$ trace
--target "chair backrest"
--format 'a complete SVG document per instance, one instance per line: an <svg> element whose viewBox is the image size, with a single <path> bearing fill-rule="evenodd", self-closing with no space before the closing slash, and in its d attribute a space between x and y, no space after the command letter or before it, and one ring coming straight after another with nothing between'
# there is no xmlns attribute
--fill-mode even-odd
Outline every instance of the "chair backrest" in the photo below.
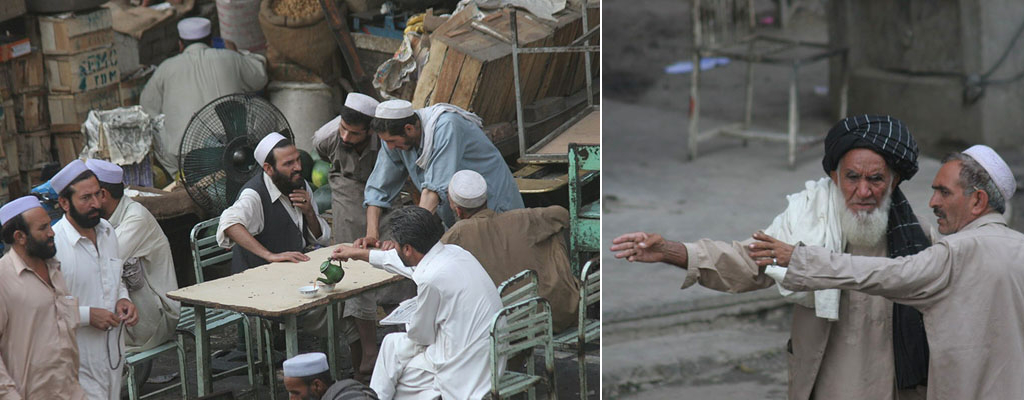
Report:
<svg viewBox="0 0 1024 400"><path fill-rule="evenodd" d="M578 218L579 209L582 205L581 192L582 187L587 183L597 178L600 170L600 145L590 145L570 143L568 156L569 166L568 176L569 202L570 217L573 221Z"/></svg>
<svg viewBox="0 0 1024 400"><path fill-rule="evenodd" d="M552 318L549 304L544 298L534 297L502 308L494 317L491 324L491 331L492 391L496 394L506 359L517 354L532 350L537 346L544 346L546 359L553 361L552 332Z"/></svg>
<svg viewBox="0 0 1024 400"><path fill-rule="evenodd" d="M693 43L696 48L719 47L724 47L734 42L744 38L752 34L756 25L753 0L692 0L691 18L693 29Z"/></svg>
<svg viewBox="0 0 1024 400"><path fill-rule="evenodd" d="M582 269L581 278L582 283L580 292L579 313L579 326L585 326L586 312L588 307L600 301L600 289L601 285L600 280L600 259L595 257L586 263Z"/></svg>
<svg viewBox="0 0 1024 400"><path fill-rule="evenodd" d="M526 269L509 278L498 286L498 293L501 298L503 306L514 304L526 299L539 296L539 279L535 270Z"/></svg>
<svg viewBox="0 0 1024 400"><path fill-rule="evenodd" d="M218 245L216 239L216 233L219 221L219 216L202 222L195 225L190 234L190 240L195 271L196 283L204 283L203 269L207 267L224 263L231 260L232 256L231 251L223 248Z"/></svg>

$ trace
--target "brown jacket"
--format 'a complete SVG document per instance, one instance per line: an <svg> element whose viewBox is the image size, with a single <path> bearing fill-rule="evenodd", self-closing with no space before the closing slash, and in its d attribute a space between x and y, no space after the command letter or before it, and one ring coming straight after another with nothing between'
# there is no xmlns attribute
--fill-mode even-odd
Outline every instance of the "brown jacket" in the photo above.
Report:
<svg viewBox="0 0 1024 400"><path fill-rule="evenodd" d="M449 229L441 239L442 243L458 245L471 253L484 267L496 286L524 269L532 269L537 272L539 280L539 295L549 301L552 309L554 328L556 332L573 325L577 320L580 282L572 273L562 233L569 225L568 211L559 205L544 208L529 208L513 210L498 214L488 208L479 212L468 219L460 220Z"/></svg>

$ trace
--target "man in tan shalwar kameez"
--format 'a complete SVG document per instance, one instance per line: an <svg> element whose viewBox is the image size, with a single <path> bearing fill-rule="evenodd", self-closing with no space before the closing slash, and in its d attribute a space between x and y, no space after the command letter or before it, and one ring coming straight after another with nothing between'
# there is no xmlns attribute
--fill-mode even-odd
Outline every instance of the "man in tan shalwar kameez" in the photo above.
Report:
<svg viewBox="0 0 1024 400"><path fill-rule="evenodd" d="M459 219L440 240L444 243L457 245L470 252L481 263L496 286L525 269L531 269L537 272L539 284L538 294L550 303L553 315L553 325L556 333L577 323L580 281L572 274L563 236L569 225L569 213L564 207L556 206L510 210L499 214L487 208L487 184L482 175L471 170L463 170L454 174L448 187L451 208Z"/></svg>
<svg viewBox="0 0 1024 400"><path fill-rule="evenodd" d="M962 153L954 153L945 159L932 185L934 192L930 205L938 218L939 232L948 235L916 255L894 259L859 257L831 252L824 248L807 246L794 247L762 234L754 235L758 240L749 252L762 266L773 262L767 258L777 258L777 265L789 266L780 285L792 290L835 288L854 290L881 296L916 307L923 312L931 353L927 399L1024 399L1024 254L1024 235L1009 228L1001 215L1016 189L1016 182L1009 167L993 150L985 146L975 146Z"/></svg>
<svg viewBox="0 0 1024 400"><path fill-rule="evenodd" d="M911 254L927 246L929 241L897 185L902 181L910 179L917 170L917 146L906 127L899 120L886 116L858 116L842 120L831 129L825 141L824 171L830 176L815 182L807 182L805 191L787 197L790 205L767 230L808 242L823 242L848 253L872 256L887 256ZM787 345L789 369L789 399L867 399L890 400L922 397L927 359L927 349L918 313L904 306L896 306L886 298L850 291L816 293L813 298L790 298L794 302L790 341ZM731 243L704 239L691 243L667 241L659 235L641 232L622 235L612 241L616 257L641 262L665 262L688 270L683 288L699 283L711 289L733 293L751 291L772 286L777 282L745 253L752 240ZM894 348L894 336L899 340L899 348Z"/></svg>

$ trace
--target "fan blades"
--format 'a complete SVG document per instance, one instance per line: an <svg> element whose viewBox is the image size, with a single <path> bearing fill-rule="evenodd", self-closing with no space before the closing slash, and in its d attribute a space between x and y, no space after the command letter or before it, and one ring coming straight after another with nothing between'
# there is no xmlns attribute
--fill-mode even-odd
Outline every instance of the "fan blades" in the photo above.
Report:
<svg viewBox="0 0 1024 400"><path fill-rule="evenodd" d="M234 100L227 100L215 105L215 111L223 126L227 137L226 143L231 141L235 138L248 134L247 123L247 109L244 103Z"/></svg>
<svg viewBox="0 0 1024 400"><path fill-rule="evenodd" d="M190 151L185 155L183 163L185 167L184 175L186 182L197 182L207 176L222 170L222 156L225 150L222 145L217 147L210 147L195 149Z"/></svg>

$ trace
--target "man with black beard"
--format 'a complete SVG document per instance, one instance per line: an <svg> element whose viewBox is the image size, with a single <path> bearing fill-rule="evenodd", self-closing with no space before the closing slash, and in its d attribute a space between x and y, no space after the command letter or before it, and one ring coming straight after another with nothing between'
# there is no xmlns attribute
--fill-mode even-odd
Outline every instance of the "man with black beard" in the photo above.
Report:
<svg viewBox="0 0 1024 400"><path fill-rule="evenodd" d="M66 215L53 226L57 254L70 291L78 299L80 319L77 340L81 361L79 376L82 387L90 399L118 399L120 394L123 360L121 352L124 345L123 326L134 326L138 319L137 312L121 277L123 261L118 258L119 250L114 228L100 216L100 186L96 177L81 160L73 160L51 179L51 186L59 194L58 202Z"/></svg>
<svg viewBox="0 0 1024 400"><path fill-rule="evenodd" d="M256 175L245 184L234 204L222 213L217 233L218 244L225 248L233 248L231 272L235 273L272 262L299 262L310 260L302 251L309 244L330 245L331 228L320 215L316 205L312 200L312 190L302 177L298 151L291 141L275 131L262 139L254 152L255 159L262 167L263 173Z"/></svg>
<svg viewBox="0 0 1024 400"><path fill-rule="evenodd" d="M0 259L0 399L17 399L52 398L84 400L86 395L78 381L78 366L79 354L76 342L75 328L79 321L77 302L68 289L58 261L52 258L56 252L49 216L35 197L26 196L6 203L0 210L0 235L11 250Z"/></svg>
<svg viewBox="0 0 1024 400"><path fill-rule="evenodd" d="M915 254L932 244L898 185L917 173L917 145L905 124L893 117L860 115L839 121L829 132L824 142L823 170L828 176L805 184L805 190L788 196L789 205L764 232L786 242L822 246L834 251L858 255L897 257ZM888 400L924 397L929 354L921 314L911 307L896 304L882 297L853 291L823 290L810 294L790 292L779 286L780 293L794 303L790 341L787 345L789 360L789 399L871 399ZM736 293L755 290L774 285L784 277L785 269L775 265L759 266L747 253L753 240L732 243L705 239L687 244L668 240L657 234L638 232L615 237L612 249L618 258L647 263L663 262L685 269L683 289L697 283L712 289ZM774 254L770 254L766 264L774 264Z"/></svg>

